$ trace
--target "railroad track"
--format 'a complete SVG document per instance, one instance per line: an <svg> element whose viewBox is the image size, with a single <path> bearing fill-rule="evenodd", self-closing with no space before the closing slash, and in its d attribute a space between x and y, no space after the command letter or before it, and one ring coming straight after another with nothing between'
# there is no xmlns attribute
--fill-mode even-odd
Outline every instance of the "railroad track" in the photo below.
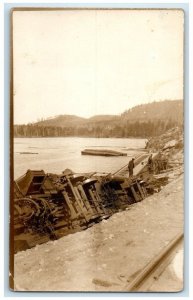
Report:
<svg viewBox="0 0 193 300"><path fill-rule="evenodd" d="M182 244L184 235L180 233L172 240L169 243L158 255L153 258L137 276L129 283L126 286L124 290L126 291L135 292L147 292L149 289L158 279L166 268L170 263L174 257L177 251Z"/></svg>

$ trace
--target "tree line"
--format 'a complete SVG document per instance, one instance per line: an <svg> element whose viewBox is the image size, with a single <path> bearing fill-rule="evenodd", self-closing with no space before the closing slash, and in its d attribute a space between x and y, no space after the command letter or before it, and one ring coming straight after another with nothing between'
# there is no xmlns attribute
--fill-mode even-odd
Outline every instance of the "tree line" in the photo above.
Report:
<svg viewBox="0 0 193 300"><path fill-rule="evenodd" d="M142 122L137 121L130 123L132 122L127 121L123 123L103 123L103 122L95 124L85 124L73 126L66 127L52 126L44 126L35 124L19 125L14 125L14 137L69 137L73 136L80 137L86 137L109 138L107 137L116 138L124 138L133 137L146 138L156 136L162 134L169 129L179 125L177 121L171 120L148 120L150 121Z"/></svg>

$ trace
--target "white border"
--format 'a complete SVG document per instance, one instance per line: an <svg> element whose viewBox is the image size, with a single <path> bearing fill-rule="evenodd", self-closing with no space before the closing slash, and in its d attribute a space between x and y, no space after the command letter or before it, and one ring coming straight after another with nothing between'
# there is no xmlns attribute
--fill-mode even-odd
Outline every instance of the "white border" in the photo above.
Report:
<svg viewBox="0 0 193 300"><path fill-rule="evenodd" d="M0 236L1 240L0 253L0 264L1 268L0 277L0 299L5 298L10 299L14 297L5 297L4 294L4 250L2 246L4 238L4 175L4 136L4 88L4 15L4 4L25 4L29 3L34 5L39 3L46 4L55 4L53 3L62 4L94 4L92 3L101 4L119 4L119 2L111 0L101 1L82 1L78 0L65 2L60 0L54 1L37 0L29 1L1 0L0 3L0 69L0 91L1 95L0 99L0 137L1 141L0 154L0 191L1 195L0 200L0 210L1 214L0 219ZM192 186L193 158L193 153L191 153L191 149L193 149L193 144L191 134L193 121L192 112L192 88L191 86L193 81L192 76L192 71L193 67L192 62L192 55L193 49L192 45L193 27L192 21L193 15L193 5L191 0L180 1L174 0L166 1L168 0L158 1L154 0L128 1L122 0L120 4L184 4L188 3L190 5L189 14L189 51L190 55L189 60L189 84L190 82L189 91L189 163L188 161L189 167L189 210L190 208L189 217L190 223L189 236L193 237L192 230L193 208L192 200ZM113 298L123 298L128 297L131 299L148 298L159 299L165 295L152 297L151 295L138 297L134 297L127 294L120 296L106 294L106 297L100 295L100 299ZM191 237L189 240L189 252L190 258L189 263L190 271L189 278L193 279L193 258L192 260L193 244ZM79 294L75 297L66 296L63 294L61 295L67 299L78 299L88 297L91 299L99 298L99 295L95 294L86 296L85 293L81 298ZM164 297L165 299L174 298L178 298L182 299L193 298L193 288L190 281L189 292L189 297L182 297L178 296ZM29 297L22 297L22 299L26 299L30 297L31 299L35 298L40 299L45 296L42 293L42 297L36 297L31 294ZM58 296L54 297L51 296L50 299L58 299ZM14 298L18 296L15 293Z"/></svg>
<svg viewBox="0 0 193 300"><path fill-rule="evenodd" d="M0 213L1 211L0 220L0 235L2 242L0 248L0 265L2 269L1 268L0 275L0 298L4 289L4 250L3 246L4 236L4 186L4 134L4 43L3 39L4 33L4 16L3 12L4 10L3 1L1 1L0 4L0 46L1 44L0 51L0 104L0 146L1 144L0 151L0 204Z"/></svg>

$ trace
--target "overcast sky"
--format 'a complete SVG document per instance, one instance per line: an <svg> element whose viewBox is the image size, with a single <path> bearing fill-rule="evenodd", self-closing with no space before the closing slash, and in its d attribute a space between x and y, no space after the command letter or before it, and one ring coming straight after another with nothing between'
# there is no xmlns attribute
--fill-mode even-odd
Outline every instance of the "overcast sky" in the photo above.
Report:
<svg viewBox="0 0 193 300"><path fill-rule="evenodd" d="M125 110L139 104L156 100L171 99L183 99L183 12L179 10L68 10L66 11L14 11L13 17L14 105L14 123L18 124L36 121L40 118L45 118L61 114L71 114L85 117L89 117L98 114L120 114Z"/></svg>

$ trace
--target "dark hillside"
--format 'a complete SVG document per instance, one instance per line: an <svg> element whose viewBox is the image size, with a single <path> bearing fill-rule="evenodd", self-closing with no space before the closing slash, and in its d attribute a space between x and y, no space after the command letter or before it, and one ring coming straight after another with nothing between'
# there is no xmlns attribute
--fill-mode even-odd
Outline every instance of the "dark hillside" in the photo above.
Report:
<svg viewBox="0 0 193 300"><path fill-rule="evenodd" d="M183 122L183 101L181 100L172 100L174 101L164 100L166 101L155 102L136 106L129 110L125 112L121 115L124 120L134 121L138 120L139 121L160 120L169 120L169 119L173 121Z"/></svg>

